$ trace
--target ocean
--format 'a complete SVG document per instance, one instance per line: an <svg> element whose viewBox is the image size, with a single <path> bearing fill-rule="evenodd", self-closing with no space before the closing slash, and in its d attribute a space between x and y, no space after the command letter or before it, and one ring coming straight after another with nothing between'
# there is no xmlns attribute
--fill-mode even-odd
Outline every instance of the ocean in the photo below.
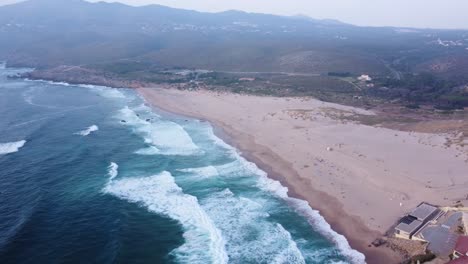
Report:
<svg viewBox="0 0 468 264"><path fill-rule="evenodd" d="M0 70L0 263L252 263L364 263L364 256L351 248L344 237L334 232L321 216L305 202L288 196L287 189L271 179L254 164L244 159L240 153L217 137L209 123L151 109L134 90L6 78L28 69L13 69L2 66Z"/></svg>

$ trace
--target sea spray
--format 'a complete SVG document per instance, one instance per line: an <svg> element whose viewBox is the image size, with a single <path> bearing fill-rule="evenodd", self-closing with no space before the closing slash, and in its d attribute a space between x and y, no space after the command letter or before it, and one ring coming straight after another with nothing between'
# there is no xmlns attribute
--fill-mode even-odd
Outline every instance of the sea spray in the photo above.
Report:
<svg viewBox="0 0 468 264"><path fill-rule="evenodd" d="M26 143L25 139L20 141L4 143L0 143L0 155L4 155L16 152L18 152L20 148L22 148Z"/></svg>

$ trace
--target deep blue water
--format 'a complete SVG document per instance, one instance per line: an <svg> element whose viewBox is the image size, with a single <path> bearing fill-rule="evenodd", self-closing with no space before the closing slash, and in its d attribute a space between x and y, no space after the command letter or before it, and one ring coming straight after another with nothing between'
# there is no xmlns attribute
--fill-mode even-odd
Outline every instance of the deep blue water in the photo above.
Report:
<svg viewBox="0 0 468 264"><path fill-rule="evenodd" d="M88 86L77 86L36 81L6 79L22 69L0 69L0 263L342 263L362 261L362 255L349 247L344 237L334 233L319 214L302 201L287 197L287 190L274 181L268 179L264 172L242 158L236 151L214 135L210 124L151 110L133 90Z"/></svg>

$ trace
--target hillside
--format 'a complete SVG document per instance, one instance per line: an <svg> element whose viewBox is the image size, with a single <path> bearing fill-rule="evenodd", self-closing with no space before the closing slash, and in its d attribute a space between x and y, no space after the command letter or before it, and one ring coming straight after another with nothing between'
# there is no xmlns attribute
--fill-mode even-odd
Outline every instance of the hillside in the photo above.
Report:
<svg viewBox="0 0 468 264"><path fill-rule="evenodd" d="M440 104L438 97L457 99L456 108L468 103L460 88L467 83L468 31L395 28L359 27L331 20L318 20L302 16L288 17L232 11L217 13L204 13L155 5L136 7L115 3L92 3L81 0L30 0L16 4L0 7L0 57L13 66L27 66L45 70L65 65L78 66L121 77L125 74L139 81L160 81L158 71L177 68L186 69L201 69L220 72L296 73L327 76L334 75L355 77L364 74L370 74L377 81L375 85L390 88L390 93L385 90L367 91L365 95L396 99L412 103ZM417 76L424 71L430 74L438 81L423 83L421 89L414 90L409 85L419 80ZM432 93L443 83L443 93ZM429 98L420 94L430 92Z"/></svg>

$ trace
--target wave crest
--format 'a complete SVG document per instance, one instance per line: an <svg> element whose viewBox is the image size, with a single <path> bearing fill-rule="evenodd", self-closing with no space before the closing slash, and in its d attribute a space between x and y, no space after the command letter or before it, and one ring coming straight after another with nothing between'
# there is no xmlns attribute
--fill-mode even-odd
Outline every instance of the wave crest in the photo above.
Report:
<svg viewBox="0 0 468 264"><path fill-rule="evenodd" d="M16 152L18 152L20 148L21 148L25 145L27 141L25 140L20 140L22 141L4 143L0 143L0 155L4 155Z"/></svg>
<svg viewBox="0 0 468 264"><path fill-rule="evenodd" d="M99 127L97 125L93 125L84 130L80 131L76 133L75 134L83 136L87 136L91 134L91 133L99 130Z"/></svg>
<svg viewBox="0 0 468 264"><path fill-rule="evenodd" d="M185 243L181 246L172 252L179 262L188 263L228 263L228 256L225 249L225 242L220 231L207 214L201 207L196 197L183 193L182 189L175 183L175 180L169 172L164 172L154 176L139 178L125 178L120 180L110 181L104 189L104 192L125 200L146 207L149 211L167 216L180 222L184 229L184 233Z"/></svg>

